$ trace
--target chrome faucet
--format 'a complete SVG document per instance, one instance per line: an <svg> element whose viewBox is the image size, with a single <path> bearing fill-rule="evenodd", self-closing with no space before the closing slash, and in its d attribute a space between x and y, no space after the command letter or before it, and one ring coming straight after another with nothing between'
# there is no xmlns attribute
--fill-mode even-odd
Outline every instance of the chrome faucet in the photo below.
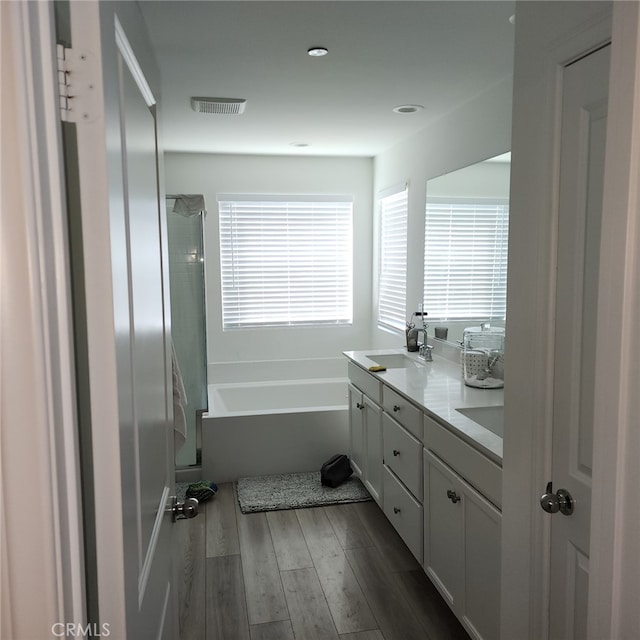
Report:
<svg viewBox="0 0 640 640"><path fill-rule="evenodd" d="M426 362L432 362L433 358L432 354L433 346L425 343L419 345L419 357L423 358ZM425 342L426 340L426 331L425 333Z"/></svg>

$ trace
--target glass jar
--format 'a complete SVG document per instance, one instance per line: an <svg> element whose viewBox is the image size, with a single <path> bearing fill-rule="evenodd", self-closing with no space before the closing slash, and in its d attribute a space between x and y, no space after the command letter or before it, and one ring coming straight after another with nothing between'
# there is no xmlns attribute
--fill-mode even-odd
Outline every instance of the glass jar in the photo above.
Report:
<svg viewBox="0 0 640 640"><path fill-rule="evenodd" d="M504 386L504 345L505 333L503 327L492 327L486 322L477 327L468 327L463 330L463 344L461 354L461 365L463 379L466 385L479 388L500 388Z"/></svg>

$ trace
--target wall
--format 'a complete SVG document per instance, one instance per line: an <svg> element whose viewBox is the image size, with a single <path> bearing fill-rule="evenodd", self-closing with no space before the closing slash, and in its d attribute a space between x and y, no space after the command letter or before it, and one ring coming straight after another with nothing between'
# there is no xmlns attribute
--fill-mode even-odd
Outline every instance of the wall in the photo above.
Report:
<svg viewBox="0 0 640 640"><path fill-rule="evenodd" d="M422 299L423 281L424 214L426 194L426 184L429 179L475 163L510 150L512 80L510 76L481 95L428 126L417 135L398 144L375 158L374 167L374 192L405 182L409 183L407 310L409 315ZM379 329L376 325L375 305L377 300L372 299L371 314L372 346L377 348L398 347L404 343L404 336ZM377 272L374 255L373 274Z"/></svg>
<svg viewBox="0 0 640 640"><path fill-rule="evenodd" d="M206 258L208 363L339 356L343 350L369 348L371 344L370 326L372 219L372 160L368 158L332 158L224 155L168 153L166 157L166 188L168 193L204 193L209 212L205 224L205 252ZM216 197L217 193L312 194L352 194L354 201L354 283L354 317L352 326L257 329L222 331L218 221Z"/></svg>
<svg viewBox="0 0 640 640"><path fill-rule="evenodd" d="M503 199L508 200L509 196L510 162L482 162L444 175L431 180L427 183L427 196L432 197L438 197Z"/></svg>

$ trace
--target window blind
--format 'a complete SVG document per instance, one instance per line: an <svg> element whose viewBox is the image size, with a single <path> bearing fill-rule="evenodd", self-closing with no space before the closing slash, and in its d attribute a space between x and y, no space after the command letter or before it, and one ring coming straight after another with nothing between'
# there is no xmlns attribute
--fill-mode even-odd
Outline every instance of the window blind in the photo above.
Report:
<svg viewBox="0 0 640 640"><path fill-rule="evenodd" d="M315 197L239 196L219 196L219 214L223 328L301 325L350 324L352 320L352 203L349 197Z"/></svg>
<svg viewBox="0 0 640 640"><path fill-rule="evenodd" d="M408 194L407 185L403 186L380 198L379 205L380 232L379 239L378 316L377 320L378 326L394 330L404 331L406 327L406 287L407 265L407 228Z"/></svg>
<svg viewBox="0 0 640 640"><path fill-rule="evenodd" d="M425 221L424 286L425 307L431 319L489 319L504 318L506 314L508 232L508 202L484 200L480 202L430 198L427 203Z"/></svg>

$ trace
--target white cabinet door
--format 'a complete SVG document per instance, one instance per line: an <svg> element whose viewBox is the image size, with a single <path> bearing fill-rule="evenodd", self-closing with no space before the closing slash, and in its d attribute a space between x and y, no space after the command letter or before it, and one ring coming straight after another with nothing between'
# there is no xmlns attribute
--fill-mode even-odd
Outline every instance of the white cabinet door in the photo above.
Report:
<svg viewBox="0 0 640 640"><path fill-rule="evenodd" d="M500 609L501 536L501 512L430 452L425 450L424 455L425 480L424 527L424 569L472 637L481 640L499 639Z"/></svg>
<svg viewBox="0 0 640 640"><path fill-rule="evenodd" d="M462 494L462 490L458 479L449 468L429 452L424 451L424 569L449 605L455 611L458 607L458 601L462 592L462 559L461 551L463 547L463 511L460 502L452 502L449 492L454 491L458 497Z"/></svg>
<svg viewBox="0 0 640 640"><path fill-rule="evenodd" d="M382 422L382 408L370 400L367 396L363 396L364 411L363 409L365 444L365 457L364 484L375 501L382 507L383 485L383 445Z"/></svg>
<svg viewBox="0 0 640 640"><path fill-rule="evenodd" d="M349 415L350 445L350 459L354 474L363 479L364 463L364 411L363 396L362 392L350 383L348 389Z"/></svg>
<svg viewBox="0 0 640 640"><path fill-rule="evenodd" d="M374 402L353 385L349 383L348 387L349 407L350 448L351 465L356 475L361 478L365 486L373 498L378 504L382 505L382 465L383 461L382 440L382 408Z"/></svg>
<svg viewBox="0 0 640 640"><path fill-rule="evenodd" d="M462 500L464 529L464 594L462 602L463 623L468 630L474 629L476 636L488 640L500 638L500 584L501 562L501 513L483 497L463 482Z"/></svg>

